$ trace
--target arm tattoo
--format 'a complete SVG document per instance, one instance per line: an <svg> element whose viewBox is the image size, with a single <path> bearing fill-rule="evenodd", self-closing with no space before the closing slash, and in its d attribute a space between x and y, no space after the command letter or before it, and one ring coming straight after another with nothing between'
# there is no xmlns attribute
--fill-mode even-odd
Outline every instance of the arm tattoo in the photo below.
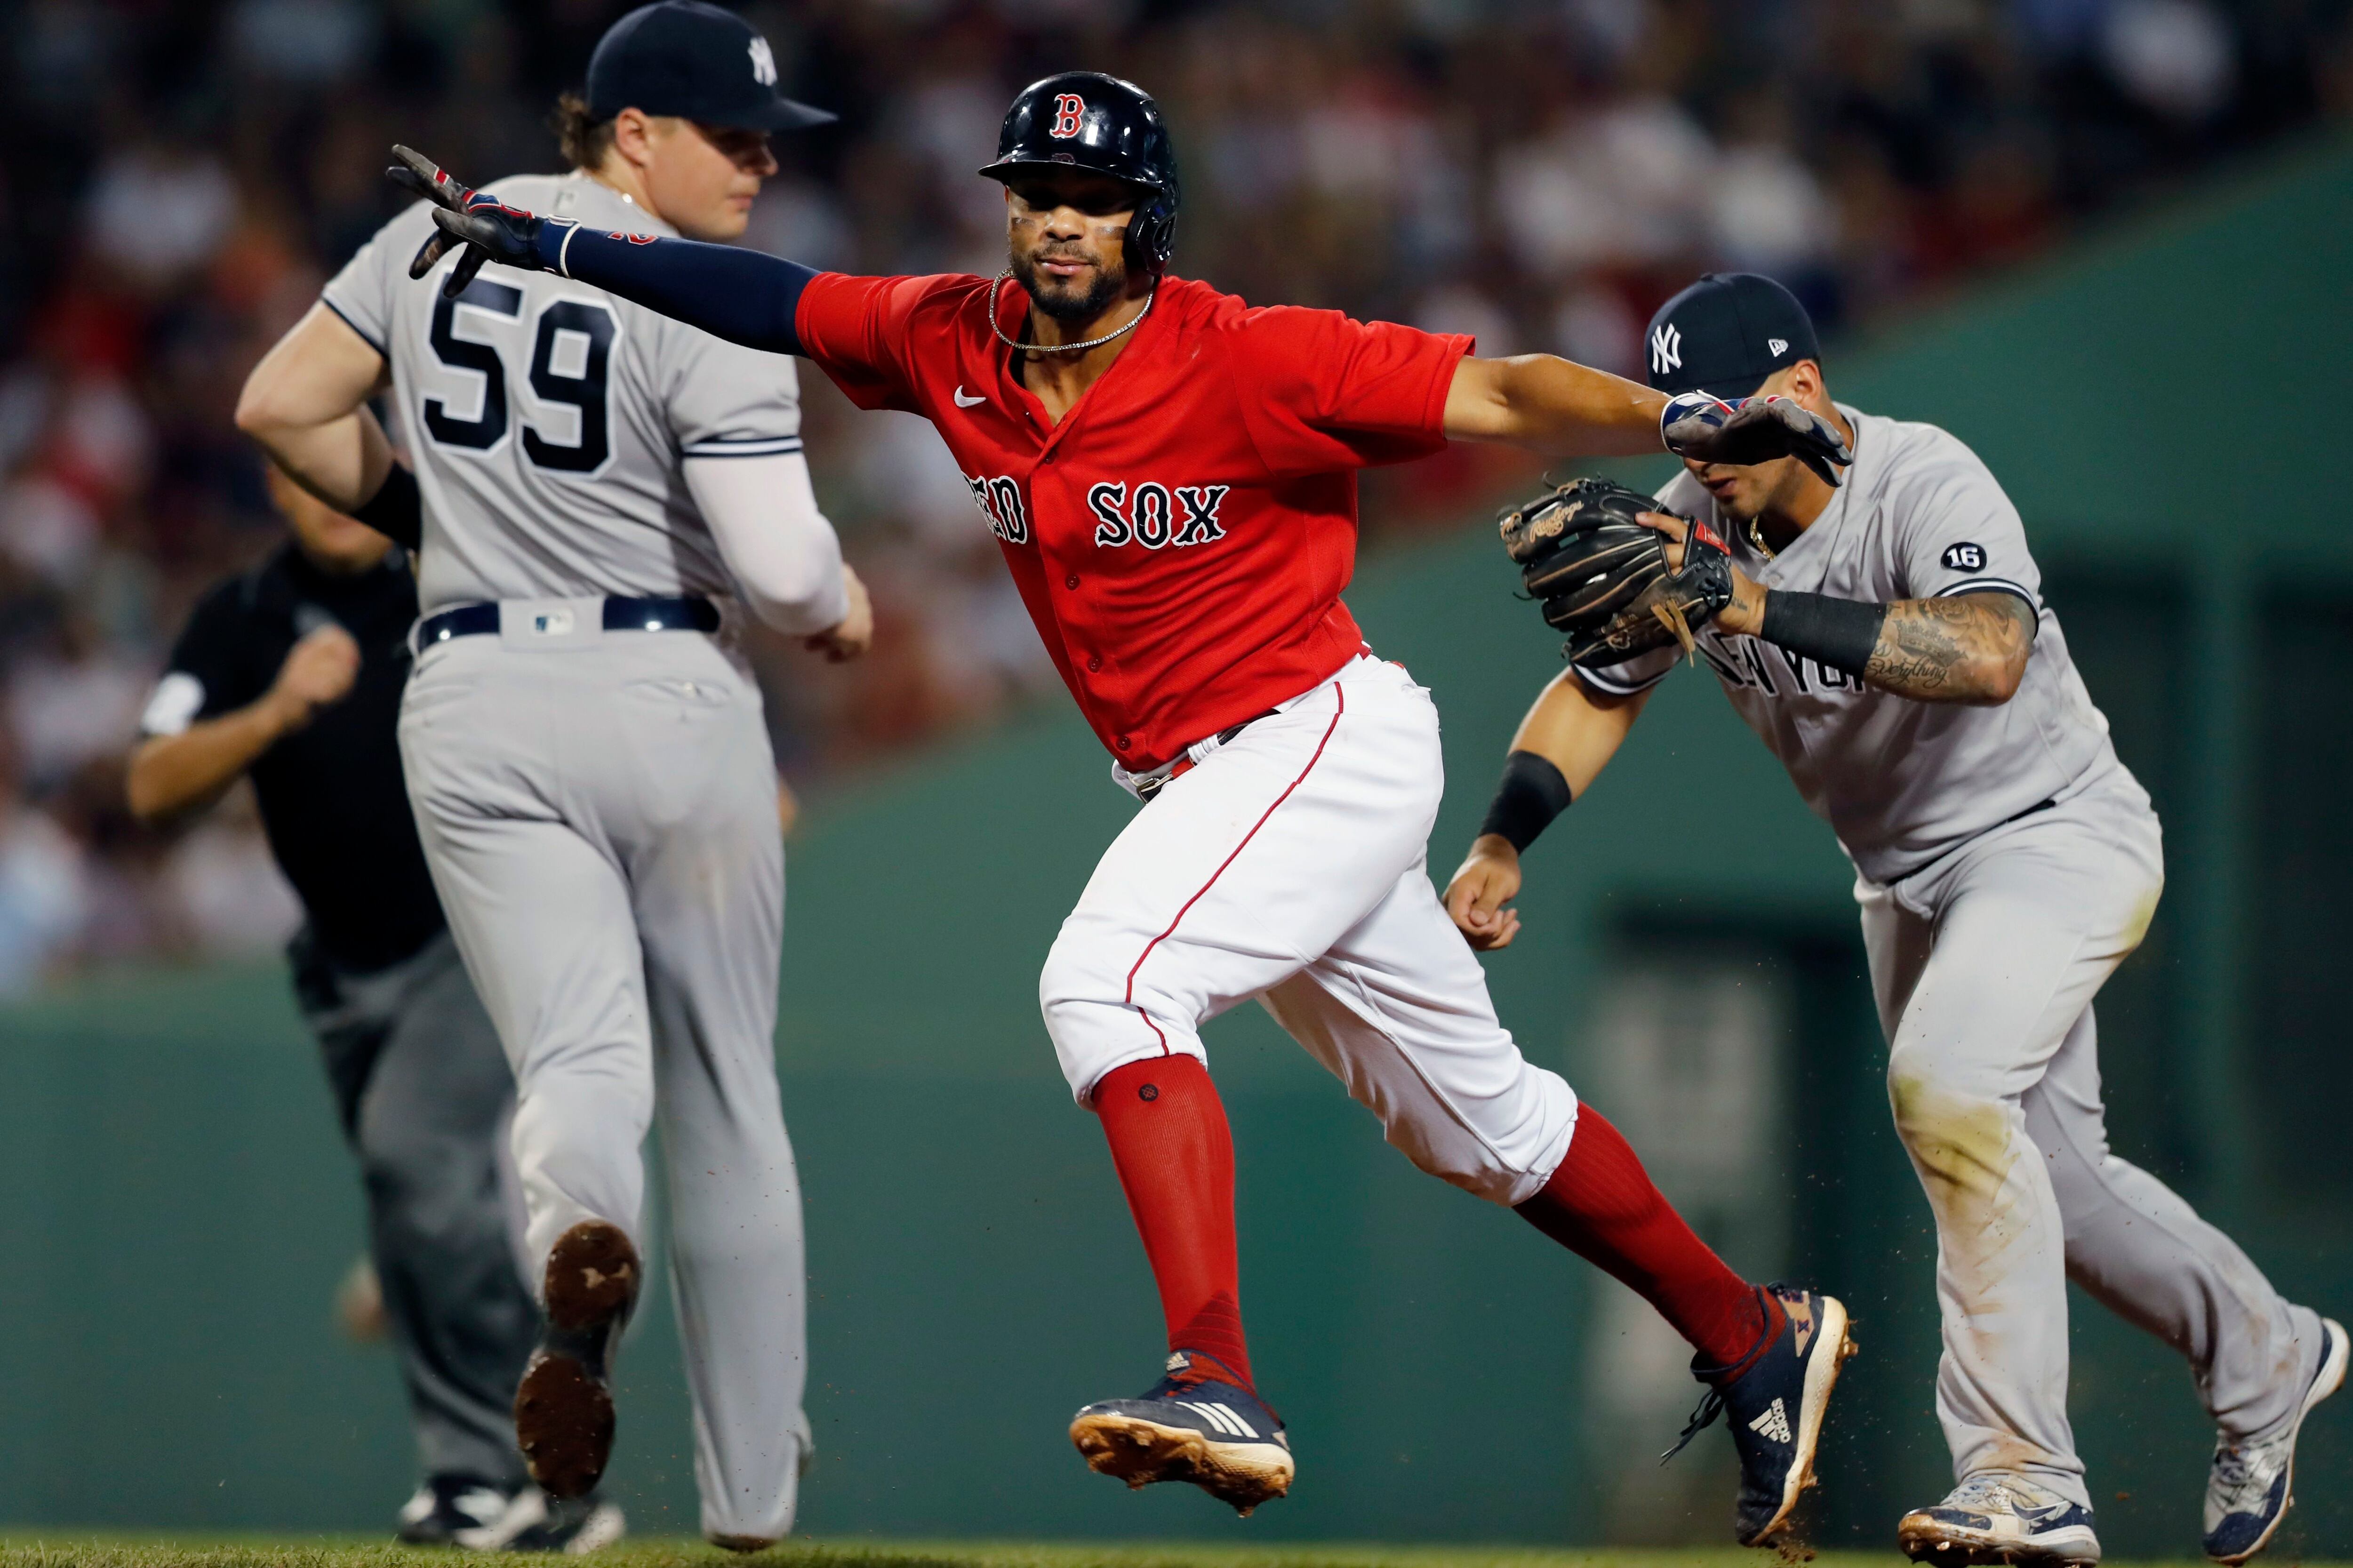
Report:
<svg viewBox="0 0 2353 1568"><path fill-rule="evenodd" d="M1890 605L1874 650L1864 672L1865 682L1897 695L1926 702L1989 703L2006 700L2022 676L2037 629L2037 612L2014 594L1989 592L1939 598L1898 601Z"/></svg>

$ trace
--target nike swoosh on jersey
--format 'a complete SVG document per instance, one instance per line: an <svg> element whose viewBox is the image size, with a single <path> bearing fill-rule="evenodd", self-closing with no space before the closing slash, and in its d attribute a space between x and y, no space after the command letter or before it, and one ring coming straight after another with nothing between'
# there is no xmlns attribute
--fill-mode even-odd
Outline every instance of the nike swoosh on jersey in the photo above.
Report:
<svg viewBox="0 0 2353 1568"><path fill-rule="evenodd" d="M959 384L953 394L954 401L958 407L973 407L987 401L986 397L978 395L967 396Z"/></svg>

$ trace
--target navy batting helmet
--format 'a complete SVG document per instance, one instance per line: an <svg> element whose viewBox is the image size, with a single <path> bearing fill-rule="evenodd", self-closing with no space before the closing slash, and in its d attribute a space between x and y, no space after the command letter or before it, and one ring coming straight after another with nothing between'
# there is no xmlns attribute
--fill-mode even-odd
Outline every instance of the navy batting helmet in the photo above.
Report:
<svg viewBox="0 0 2353 1568"><path fill-rule="evenodd" d="M1002 125L997 157L978 172L1003 182L1033 168L1074 167L1124 181L1145 191L1124 240L1126 251L1155 273L1164 268L1172 251L1181 193L1172 141L1155 100L1133 83L1099 72L1065 72L1036 81L1017 96Z"/></svg>

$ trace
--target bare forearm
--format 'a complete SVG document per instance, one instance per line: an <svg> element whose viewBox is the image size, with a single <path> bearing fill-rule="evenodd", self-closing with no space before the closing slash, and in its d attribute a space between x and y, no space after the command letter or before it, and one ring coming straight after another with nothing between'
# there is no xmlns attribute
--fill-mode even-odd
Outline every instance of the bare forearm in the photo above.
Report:
<svg viewBox="0 0 2353 1568"><path fill-rule="evenodd" d="M131 811L144 823L175 817L213 802L286 731L288 726L282 705L267 696L244 709L193 725L181 734L149 738L132 755L125 788Z"/></svg>
<svg viewBox="0 0 2353 1568"><path fill-rule="evenodd" d="M1753 635L1894 694L1919 701L1994 705L2010 700L2021 682L2038 629L2038 611L2013 593L1991 592L1874 604L1790 590L1767 590L1736 571L1733 602L1716 616L1715 625L1724 633Z"/></svg>
<svg viewBox="0 0 2353 1568"><path fill-rule="evenodd" d="M1633 382L1548 354L1532 354L1497 360L1465 359L1458 369L1445 408L1445 429L1451 438L1509 443L1557 456L1640 455L1661 451L1660 420L1667 396Z"/></svg>
<svg viewBox="0 0 2353 1568"><path fill-rule="evenodd" d="M1989 705L2005 702L2018 690L2032 646L2032 610L2021 600L2008 594L1981 594L1946 598L1898 601L1891 604L1863 678L1868 684L1914 700Z"/></svg>
<svg viewBox="0 0 2353 1568"><path fill-rule="evenodd" d="M269 426L249 432L294 481L330 507L347 514L357 512L383 486L394 462L390 442L371 411L364 408L323 425Z"/></svg>
<svg viewBox="0 0 2353 1568"><path fill-rule="evenodd" d="M1534 752L1553 763L1575 795L1581 797L1619 750L1648 700L1648 690L1627 697L1611 697L1586 685L1572 669L1555 678L1546 688L1514 732L1510 750Z"/></svg>

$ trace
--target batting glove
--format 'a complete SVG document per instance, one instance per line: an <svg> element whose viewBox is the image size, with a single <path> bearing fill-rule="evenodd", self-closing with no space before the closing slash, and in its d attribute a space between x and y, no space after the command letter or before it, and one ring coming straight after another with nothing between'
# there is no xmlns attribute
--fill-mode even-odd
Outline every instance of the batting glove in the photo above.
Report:
<svg viewBox="0 0 2353 1568"><path fill-rule="evenodd" d="M489 260L531 271L549 268L542 251L542 236L552 227L560 234L573 226L504 205L494 197L467 186L413 149L396 144L392 152L398 162L385 172L395 183L432 203L437 231L427 238L409 265L410 278L423 279L453 247L465 247L442 287L443 296L453 299L461 294Z"/></svg>
<svg viewBox="0 0 2353 1568"><path fill-rule="evenodd" d="M1746 466L1793 456L1834 489L1841 483L1840 468L1852 463L1852 453L1833 425L1790 399L1775 395L1745 399L1734 405L1702 392L1692 392L1671 398L1661 416L1662 438L1669 452L1702 462Z"/></svg>

